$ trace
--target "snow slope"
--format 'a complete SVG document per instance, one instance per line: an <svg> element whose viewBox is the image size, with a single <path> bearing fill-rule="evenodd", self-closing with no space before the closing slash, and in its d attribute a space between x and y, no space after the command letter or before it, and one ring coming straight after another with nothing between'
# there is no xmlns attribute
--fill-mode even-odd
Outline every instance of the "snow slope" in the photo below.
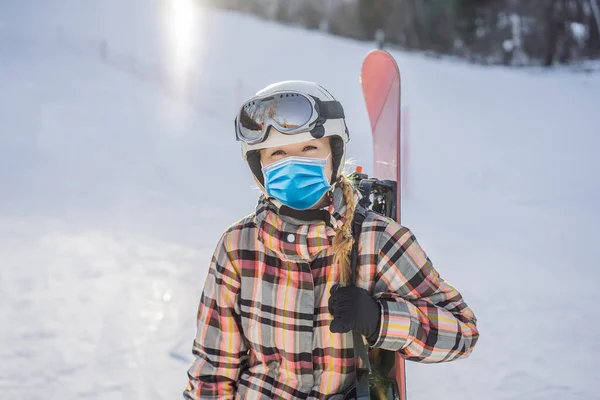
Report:
<svg viewBox="0 0 600 400"><path fill-rule="evenodd" d="M368 120L358 81L360 64L371 45L265 22L247 16L194 7L184 1L50 0L42 2L0 2L0 361L0 399L179 399L191 355L196 310L212 249L224 228L253 210L257 193L231 130L236 104L267 83L288 78L320 81L344 104L351 133L350 155L368 169L372 162ZM434 365L408 364L408 398L577 400L600 399L594 384L600 370L598 269L595 264L600 255L600 187L597 176L600 171L600 75L481 67L394 51L403 75L403 102L410 112L410 161L403 222L412 229L441 274L461 291L478 316L481 338L471 358L454 363Z"/></svg>

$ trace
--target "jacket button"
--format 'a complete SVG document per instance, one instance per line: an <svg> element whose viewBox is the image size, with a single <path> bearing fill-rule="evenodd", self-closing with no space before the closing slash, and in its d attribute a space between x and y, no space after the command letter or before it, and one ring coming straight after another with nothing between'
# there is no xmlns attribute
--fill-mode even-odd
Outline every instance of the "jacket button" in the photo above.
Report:
<svg viewBox="0 0 600 400"><path fill-rule="evenodd" d="M293 234L288 234L287 236L287 240L289 243L293 243L295 240L295 235Z"/></svg>

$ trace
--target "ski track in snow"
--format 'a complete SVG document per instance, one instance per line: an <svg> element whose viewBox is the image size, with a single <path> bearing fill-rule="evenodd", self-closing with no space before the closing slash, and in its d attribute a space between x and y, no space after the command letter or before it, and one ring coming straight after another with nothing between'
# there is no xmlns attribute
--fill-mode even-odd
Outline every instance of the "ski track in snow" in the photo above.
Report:
<svg viewBox="0 0 600 400"><path fill-rule="evenodd" d="M307 79L323 83L344 105L352 136L347 153L368 171L372 161L368 119L358 81L361 61L371 45L265 22L238 14L199 8L189 50L177 54L169 38L180 24L167 21L170 3L158 0L69 2L54 0L33 6L21 1L0 3L0 255L0 399L179 399L190 362L197 306L214 245L225 228L252 211L258 194L231 130L236 104L270 82L285 79ZM410 114L410 160L402 222L412 229L443 277L456 285L478 316L481 339L471 357L455 363L428 365L407 363L409 398L576 400L600 399L594 384L599 367L597 303L600 207L599 162L600 74L477 66L393 51L403 73L402 99ZM275 49L288 49L303 56L268 59Z"/></svg>

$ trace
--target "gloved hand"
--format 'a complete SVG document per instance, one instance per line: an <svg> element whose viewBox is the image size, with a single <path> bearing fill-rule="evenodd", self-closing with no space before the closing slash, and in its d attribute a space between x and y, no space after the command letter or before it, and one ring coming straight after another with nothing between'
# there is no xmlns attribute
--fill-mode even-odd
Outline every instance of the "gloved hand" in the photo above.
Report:
<svg viewBox="0 0 600 400"><path fill-rule="evenodd" d="M335 285L331 288L328 309L330 313L334 318L330 326L331 333L344 333L355 330L366 336L370 343L374 343L378 336L380 327L381 307L377 301L364 289L356 287L339 287Z"/></svg>

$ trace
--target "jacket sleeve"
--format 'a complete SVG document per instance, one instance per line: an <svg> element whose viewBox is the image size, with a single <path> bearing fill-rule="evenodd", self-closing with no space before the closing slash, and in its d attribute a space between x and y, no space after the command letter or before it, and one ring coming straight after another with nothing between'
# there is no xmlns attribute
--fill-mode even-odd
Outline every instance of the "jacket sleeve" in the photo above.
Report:
<svg viewBox="0 0 600 400"><path fill-rule="evenodd" d="M243 336L240 323L240 310L238 301L240 288L240 277L229 255L225 245L227 233L221 239L213 255L208 274L201 297L197 318L197 332L193 346L193 352L195 360L188 371L189 380L184 391L184 398L196 400L203 399L234 399L236 384L242 367L247 357L247 342Z"/></svg>
<svg viewBox="0 0 600 400"><path fill-rule="evenodd" d="M478 339L479 335L476 325L476 318L473 312L464 301L460 293L440 276L410 230L393 221L387 225L379 240L379 254L374 282L373 292L381 305L381 322L379 336L373 347L395 351L399 351L410 360L430 363L451 361L466 357L470 354Z"/></svg>

